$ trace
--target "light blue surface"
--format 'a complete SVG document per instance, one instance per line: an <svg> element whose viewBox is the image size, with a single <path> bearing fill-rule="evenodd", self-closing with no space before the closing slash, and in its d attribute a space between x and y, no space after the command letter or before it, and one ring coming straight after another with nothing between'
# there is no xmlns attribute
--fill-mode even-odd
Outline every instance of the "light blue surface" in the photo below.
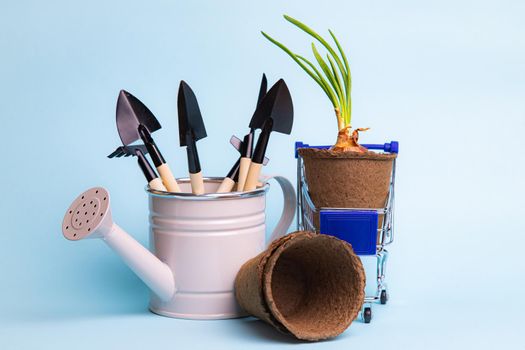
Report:
<svg viewBox="0 0 525 350"><path fill-rule="evenodd" d="M525 68L525 4L521 1L391 1L307 2L225 2L45 1L3 1L0 5L0 114L3 146L0 180L3 187L0 211L0 349L122 348L143 349L310 347L359 349L383 346L394 349L495 348L524 349L523 330L525 271L522 254L524 198ZM249 319L210 322L167 319L146 312L147 288L99 241L67 242L60 232L61 217L71 201L80 191L98 184L110 189L115 221L142 242L147 240L147 206L142 175L132 159L110 160L104 157L119 144L113 118L118 90L124 87L146 102L164 126L154 136L178 177L186 175L185 153L177 144L176 91L180 79L188 80L199 100L210 137L198 143L205 174L224 175L236 157L227 141L232 133L242 136L255 103L261 72L266 72L271 83L284 76L294 97L296 120L292 136L274 135L269 150L268 173L281 173L295 180L294 140L315 144L333 143L337 126L326 97L289 58L262 38L259 32L262 28L300 52L307 53L310 41L281 18L282 13L293 15L321 31L331 27L349 52L353 71L354 127L373 127L361 136L364 144L400 140L396 205L396 241L392 247L388 270L391 301L386 307L376 306L371 325L355 322L341 337L329 342L299 345L260 322ZM269 223L276 222L278 196L269 196Z"/></svg>

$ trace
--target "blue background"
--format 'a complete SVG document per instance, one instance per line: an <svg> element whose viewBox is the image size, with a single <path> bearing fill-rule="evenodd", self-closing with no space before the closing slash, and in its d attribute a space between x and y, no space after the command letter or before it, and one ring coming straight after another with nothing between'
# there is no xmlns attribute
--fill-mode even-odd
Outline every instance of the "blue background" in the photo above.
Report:
<svg viewBox="0 0 525 350"><path fill-rule="evenodd" d="M148 290L101 241L68 242L60 232L61 219L72 198L88 187L102 185L110 189L115 220L142 243L147 243L147 206L143 177L132 159L110 160L105 157L119 142L113 118L117 94L122 87L134 93L152 109L164 127L154 136L177 176L186 176L185 154L177 142L176 95L179 79L185 79L196 91L210 136L198 143L205 174L224 175L236 156L226 141L232 133L243 134L254 107L261 73L266 72L271 83L285 77L294 98L296 120L292 136L276 135L269 146L270 163L266 172L283 174L295 181L294 140L317 144L333 144L337 125L326 96L292 61L260 35L262 28L294 49L308 55L310 39L280 17L287 12L325 34L327 28L333 29L350 56L353 78L353 127L373 127L361 136L364 143L400 140L396 211L396 239L387 271L392 302L374 308L374 319L369 326L357 321L337 340L299 346L326 348L370 348L382 345L392 348L523 348L524 270L522 253L524 197L525 67L525 3L521 1L294 1L284 2L124 1L3 1L0 5L0 113L2 137L0 267L0 348L158 348L257 348L295 346L295 342L254 319L219 321L189 321L159 317L147 312ZM278 219L278 193L268 196L270 225Z"/></svg>

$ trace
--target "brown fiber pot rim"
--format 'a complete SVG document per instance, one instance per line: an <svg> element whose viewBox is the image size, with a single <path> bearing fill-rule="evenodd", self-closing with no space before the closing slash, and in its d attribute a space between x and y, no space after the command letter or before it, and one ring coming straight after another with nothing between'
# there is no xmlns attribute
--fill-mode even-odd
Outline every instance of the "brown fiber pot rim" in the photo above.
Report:
<svg viewBox="0 0 525 350"><path fill-rule="evenodd" d="M369 151L363 153L351 151L340 152L329 149L303 148L299 148L298 153L303 157L322 159L366 159L384 161L389 161L395 159L398 155L395 153L381 153Z"/></svg>

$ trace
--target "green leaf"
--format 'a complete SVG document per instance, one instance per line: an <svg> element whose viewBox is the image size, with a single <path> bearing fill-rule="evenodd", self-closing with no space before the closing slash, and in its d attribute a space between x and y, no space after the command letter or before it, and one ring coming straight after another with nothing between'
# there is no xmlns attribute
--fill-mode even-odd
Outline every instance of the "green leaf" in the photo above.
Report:
<svg viewBox="0 0 525 350"><path fill-rule="evenodd" d="M351 76L351 72L350 68L349 63L343 49L342 48L334 33L330 30L329 31L329 32L335 43L342 58L347 72L345 81L346 93L346 100L348 107L349 105L348 114L348 121L345 120L349 125L351 121L351 89L352 85ZM346 115L345 118L346 120Z"/></svg>
<svg viewBox="0 0 525 350"><path fill-rule="evenodd" d="M349 81L350 83L351 81L351 73L348 61L345 54L334 33L330 30L329 31L329 32L333 39L343 60L346 70L348 78L350 78Z"/></svg>
<svg viewBox="0 0 525 350"><path fill-rule="evenodd" d="M346 94L345 96L343 92L344 90L344 86L339 76L340 75L337 70L337 69L333 60L330 56L328 53L326 56L328 61L330 65L331 70L336 83L340 88L341 94L340 98L341 108L341 113L345 119L345 117L347 112L346 104L347 106L346 99Z"/></svg>
<svg viewBox="0 0 525 350"><path fill-rule="evenodd" d="M312 43L312 49L314 56L325 75L328 80L335 91L337 96L339 108L342 114L345 109L345 97L343 93L343 87L338 84L330 69L319 53L314 43Z"/></svg>
<svg viewBox="0 0 525 350"><path fill-rule="evenodd" d="M342 85L339 75L340 77L340 73L338 73L337 69L333 60L330 56L331 55L327 54L326 57L330 65L331 71L336 81L339 86L343 86Z"/></svg>
<svg viewBox="0 0 525 350"><path fill-rule="evenodd" d="M285 46L281 43L274 39L263 31L260 32L267 38L267 39L280 48L290 56L297 63L304 69L315 81L319 82L317 77L301 62L297 58L295 54Z"/></svg>
<svg viewBox="0 0 525 350"><path fill-rule="evenodd" d="M317 75L322 84L321 85L321 86L331 101L335 109L336 108L340 108L338 99L337 98L329 83L325 80L321 73L318 70L310 61L303 57L298 55L296 55L297 58L303 61L308 64Z"/></svg>
<svg viewBox="0 0 525 350"><path fill-rule="evenodd" d="M314 56L325 75L328 80L334 89L339 99L344 98L344 97L341 90L339 85L336 83L335 79L332 74L332 73L320 55L315 46L316 45L312 43L312 49Z"/></svg>
<svg viewBox="0 0 525 350"><path fill-rule="evenodd" d="M308 74L318 83L328 96L335 108L337 105L337 99L332 97L333 92L330 90L326 90L324 83L326 83L313 73L293 52L281 43L274 39L263 31L261 31L262 35L265 37L271 42L280 48L286 53ZM313 67L313 65L310 66Z"/></svg>
<svg viewBox="0 0 525 350"><path fill-rule="evenodd" d="M343 64L333 48L318 34L312 29L303 23L287 15L283 15L285 19L313 37L321 43L328 51L332 55L336 62L342 74L342 75L346 77L346 73L345 68Z"/></svg>

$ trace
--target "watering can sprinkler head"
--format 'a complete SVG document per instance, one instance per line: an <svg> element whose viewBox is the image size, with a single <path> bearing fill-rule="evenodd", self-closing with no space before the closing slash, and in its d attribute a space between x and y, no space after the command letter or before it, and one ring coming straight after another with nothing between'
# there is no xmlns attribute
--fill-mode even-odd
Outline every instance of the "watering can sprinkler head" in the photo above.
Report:
<svg viewBox="0 0 525 350"><path fill-rule="evenodd" d="M113 224L110 207L110 198L107 190L101 187L94 187L80 194L72 203L65 214L62 225L62 231L65 238L75 241L87 238L102 238L111 232Z"/></svg>
<svg viewBox="0 0 525 350"><path fill-rule="evenodd" d="M100 238L118 254L123 260L161 300L168 301L172 299L176 291L173 273L169 267L112 221L110 206L110 197L108 191L101 187L94 187L80 194L72 203L66 212L62 224L62 231L65 238L74 241L86 238Z"/></svg>

